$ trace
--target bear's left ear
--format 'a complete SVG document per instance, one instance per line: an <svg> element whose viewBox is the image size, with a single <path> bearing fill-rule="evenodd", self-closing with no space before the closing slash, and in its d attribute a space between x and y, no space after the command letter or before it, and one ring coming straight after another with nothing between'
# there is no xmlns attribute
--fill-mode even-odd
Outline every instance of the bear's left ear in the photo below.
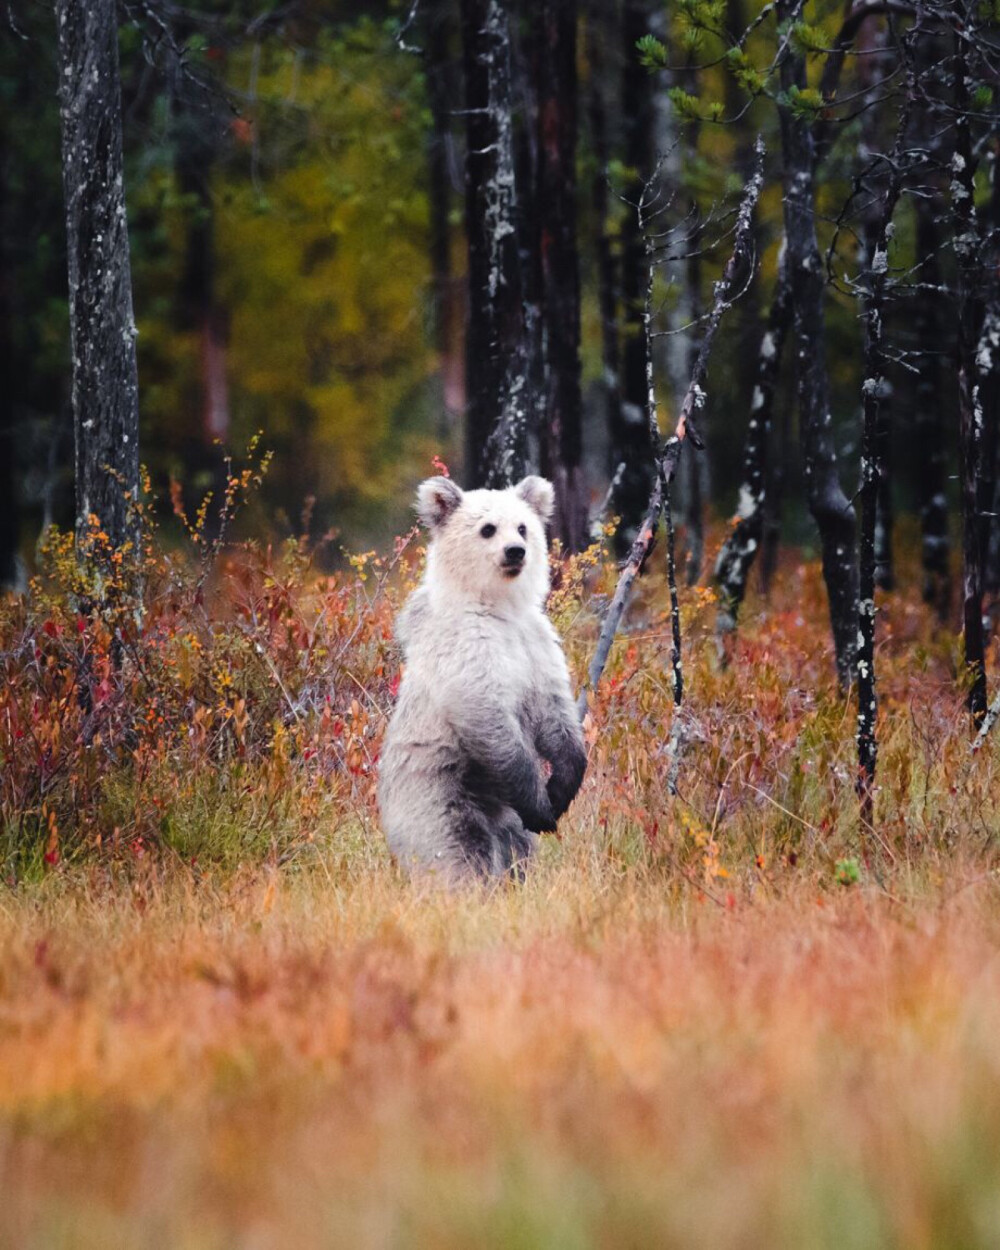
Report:
<svg viewBox="0 0 1000 1250"><path fill-rule="evenodd" d="M452 479L441 476L436 476L422 482L418 488L416 506L417 514L430 531L434 531L443 525L462 502L463 492Z"/></svg>
<svg viewBox="0 0 1000 1250"><path fill-rule="evenodd" d="M532 475L525 478L514 487L515 494L527 503L539 516L544 524L549 522L554 509L554 488L549 481L538 476Z"/></svg>

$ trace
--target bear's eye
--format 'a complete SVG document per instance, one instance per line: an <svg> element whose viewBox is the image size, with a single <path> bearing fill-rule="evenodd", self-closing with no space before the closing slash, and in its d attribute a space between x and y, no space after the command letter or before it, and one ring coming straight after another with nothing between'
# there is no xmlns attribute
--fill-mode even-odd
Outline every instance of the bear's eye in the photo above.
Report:
<svg viewBox="0 0 1000 1250"><path fill-rule="evenodd" d="M522 538L526 538L527 531L525 524L518 525L518 533Z"/></svg>
<svg viewBox="0 0 1000 1250"><path fill-rule="evenodd" d="M487 523L481 528L480 533L483 538L488 539L494 536L496 532L496 526L491 523Z"/></svg>

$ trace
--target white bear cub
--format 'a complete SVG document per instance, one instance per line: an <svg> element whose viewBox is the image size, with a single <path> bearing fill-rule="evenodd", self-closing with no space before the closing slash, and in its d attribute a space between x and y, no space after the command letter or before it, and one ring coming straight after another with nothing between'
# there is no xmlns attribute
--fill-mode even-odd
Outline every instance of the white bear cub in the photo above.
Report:
<svg viewBox="0 0 1000 1250"><path fill-rule="evenodd" d="M383 825L391 851L407 872L432 871L446 880L519 874L543 831L552 831L582 784L587 757L562 647L544 609L549 581L544 527L553 509L553 487L545 480L531 475L507 490L461 490L450 478L433 477L419 486L416 511L431 533L424 579L399 616L397 632L404 653L405 669L380 760L379 799Z"/></svg>

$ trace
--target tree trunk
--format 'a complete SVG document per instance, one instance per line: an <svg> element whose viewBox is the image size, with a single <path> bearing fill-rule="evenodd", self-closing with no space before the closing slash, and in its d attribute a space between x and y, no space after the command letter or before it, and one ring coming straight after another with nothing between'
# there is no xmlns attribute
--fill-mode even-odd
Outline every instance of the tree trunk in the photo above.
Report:
<svg viewBox="0 0 1000 1250"><path fill-rule="evenodd" d="M465 471L468 486L503 485L523 476L526 463L528 358L521 293L516 212L508 7L505 0L462 0L462 26L466 91L467 135L466 170L466 220L469 255L469 313L466 348L467 410Z"/></svg>
<svg viewBox="0 0 1000 1250"><path fill-rule="evenodd" d="M451 162L452 150L452 118L455 95L450 56L448 6L438 3L428 5L424 17L424 61L431 122L427 146L430 254L432 281L432 309L434 342L440 361L443 408L441 434L447 434L453 417L465 406L460 293L452 270L450 216L452 196Z"/></svg>
<svg viewBox="0 0 1000 1250"><path fill-rule="evenodd" d="M861 511L859 566L858 653L858 715L857 738L859 768L857 785L863 825L872 827L875 772L877 763L875 645L875 591L878 565L879 483L884 469L880 459L880 405L883 397L886 363L884 348L884 316L890 225L900 193L899 152L902 129L893 152L888 183L877 214L870 217L868 237L870 245L866 277L864 371L862 390L863 412L860 495Z"/></svg>
<svg viewBox="0 0 1000 1250"><path fill-rule="evenodd" d="M914 329L921 360L915 386L915 436L920 449L917 486L921 521L923 584L923 600L933 606L942 622L948 618L951 604L950 548L946 486L947 471L945 414L946 410L941 353L944 330L939 313L939 296L936 290L942 283L939 259L941 245L933 203L922 197L915 197L917 255L922 261L921 281L934 290L919 294L915 302Z"/></svg>
<svg viewBox="0 0 1000 1250"><path fill-rule="evenodd" d="M578 265L576 199L577 86L576 77L577 0L538 0L537 12L539 64L537 92L539 136L537 186L542 277L542 306L547 365L546 410L541 442L543 471L551 477L557 490L553 530L568 551L579 551L587 544L587 499L582 466L582 410L580 376L580 287Z"/></svg>
<svg viewBox="0 0 1000 1250"><path fill-rule="evenodd" d="M987 263L987 296L976 359L980 386L980 399L984 416L983 462L980 484L980 510L983 526L982 542L983 590L989 601L986 619L994 626L998 609L997 594L1000 589L1000 477L997 463L1000 439L1000 275L997 271L998 256L996 240L1000 231L1000 181L996 164L999 154L994 148L993 183L987 223L990 242Z"/></svg>
<svg viewBox="0 0 1000 1250"><path fill-rule="evenodd" d="M612 463L624 465L615 491L613 507L622 519L616 541L620 551L626 551L644 516L652 483L653 463L649 429L645 416L645 357L642 330L642 319L646 280L646 249L635 212L628 212L622 228L622 303L623 307L622 398L611 433ZM639 64L636 41L650 32L650 15L647 0L624 0L622 23L624 60L622 101L625 162L628 173L622 195L632 204L637 203L654 158L655 126L655 96L652 76Z"/></svg>
<svg viewBox="0 0 1000 1250"><path fill-rule="evenodd" d="M17 487L14 465L15 444L14 429L14 359L11 302L11 272L8 246L7 139L4 121L0 120L0 378L4 379L0 389L0 591L13 588L18 584L18 562L20 527Z"/></svg>
<svg viewBox="0 0 1000 1250"><path fill-rule="evenodd" d="M681 338L686 351L683 373L689 374L698 355L702 306L702 234L698 226L699 211L693 186L697 178L698 150L701 128L699 121L690 121L678 130L678 137L687 131L682 177L685 187L691 191L692 225L689 232L688 255L684 263L683 282L686 292L679 302L684 320L691 324L691 329ZM684 514L687 547L685 577L687 586L694 587L700 579L704 559L705 537L705 510L709 495L708 470L708 455L706 450L701 455L688 457L685 476L685 501ZM693 55L688 54L686 66L680 75L680 86L692 96L698 96L699 83ZM701 411L699 431L704 440L707 413Z"/></svg>
<svg viewBox="0 0 1000 1250"><path fill-rule="evenodd" d="M541 54L537 37L538 9L528 0L514 0L511 23L512 112L515 118L514 141L520 274L526 360L526 456L529 463L540 465L546 452L544 433L546 425L548 378L547 347L543 312L544 282L542 259L542 222L543 204L540 182L539 84L541 72Z"/></svg>
<svg viewBox="0 0 1000 1250"><path fill-rule="evenodd" d="M779 106L784 164L784 220L793 309L793 338L805 480L810 511L819 529L824 577L827 587L838 678L844 688L852 681L856 648L858 595L854 509L844 493L838 475L825 351L824 314L825 278L816 238L814 199L814 150L811 124L787 105ZM789 44L782 57L780 77L782 92L806 88L805 58ZM777 13L779 23L790 20L796 7L793 0L778 0Z"/></svg>
<svg viewBox="0 0 1000 1250"><path fill-rule="evenodd" d="M138 555L138 521L135 506L139 493L138 388L128 237L123 181L121 113L116 0L56 0L63 168L67 224L69 296L76 459L76 521L78 542L88 543L93 524L106 535L110 548Z"/></svg>
<svg viewBox="0 0 1000 1250"><path fill-rule="evenodd" d="M217 531L218 511L225 488L225 460L221 444L228 440L230 420L227 364L228 316L215 295L215 224L210 182L214 153L213 143L204 136L205 119L181 106L176 138L177 152L175 167L178 189L190 205L186 258L179 291L179 320L183 330L197 336L200 360L199 396L200 422L191 450L192 466L200 466L213 491L215 506L205 520L211 533Z"/></svg>
<svg viewBox="0 0 1000 1250"><path fill-rule="evenodd" d="M703 451L700 455L688 457L686 479L685 517L687 530L686 585L694 587L700 579L704 559L705 537L705 507L709 495L707 451ZM702 314L701 285L700 231L693 234L690 245L692 253L685 262L685 281L687 288L686 308L690 320L695 323L687 338L689 369L693 368L699 349L699 322ZM699 433L704 437L705 414L704 409L700 415ZM695 127L691 140L692 148L696 153L698 131Z"/></svg>
<svg viewBox="0 0 1000 1250"><path fill-rule="evenodd" d="M722 636L735 630L739 608L745 595L748 576L763 538L765 516L767 468L775 392L785 340L792 316L786 249L782 246L776 283L766 327L758 352L756 380L751 397L749 422L744 453L743 477L732 531L721 548L715 570L720 597L716 625L717 634Z"/></svg>
<svg viewBox="0 0 1000 1250"><path fill-rule="evenodd" d="M880 589L891 590L894 584L893 550L892 546L894 518L892 500L892 424L891 387L883 371L880 375L883 391L874 407L877 423L873 453L879 462L876 483L877 508L874 534L875 582ZM886 146L880 142L882 115L877 107L879 91L887 68L885 63L887 34L878 16L860 23L856 36L858 76L860 85L865 93L861 122L860 158L865 161ZM862 207L860 270L869 272L872 258L879 246L882 204L878 196L870 195Z"/></svg>
<svg viewBox="0 0 1000 1250"><path fill-rule="evenodd" d="M607 7L603 0L590 0L586 26L586 49L589 72L588 113L590 129L590 142L596 165L591 191L596 236L595 243L602 356L602 379L606 400L606 426L610 436L621 422L620 356L617 271L611 235L609 174L610 152L607 111L604 94L607 65L606 47L610 32L606 19ZM609 445L609 476L614 479L620 462L615 460L615 447Z"/></svg>
<svg viewBox="0 0 1000 1250"><path fill-rule="evenodd" d="M951 164L951 190L954 249L959 271L959 306L958 327L960 448L963 515L963 624L965 661L970 681L968 704L975 724L979 726L987 711L987 694L983 617L983 524L981 514L984 443L984 416L977 369L977 351L983 315L979 291L982 261L975 208L974 162L971 142L964 32L956 32L954 86L956 142Z"/></svg>
<svg viewBox="0 0 1000 1250"><path fill-rule="evenodd" d="M789 450L792 441L790 404L786 403L781 406L779 429L772 436L765 467L765 498L763 512L763 529L760 571L760 590L763 597L768 598L778 566L782 524L782 512L787 474Z"/></svg>

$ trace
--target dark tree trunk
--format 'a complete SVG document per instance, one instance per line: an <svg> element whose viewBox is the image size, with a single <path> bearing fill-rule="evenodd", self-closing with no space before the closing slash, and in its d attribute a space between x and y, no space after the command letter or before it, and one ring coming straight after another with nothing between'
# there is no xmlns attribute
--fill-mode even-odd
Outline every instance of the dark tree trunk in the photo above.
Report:
<svg viewBox="0 0 1000 1250"><path fill-rule="evenodd" d="M858 653L858 716L857 739L859 769L857 786L863 824L870 828L873 822L874 781L877 760L875 646L875 591L878 565L879 485L883 470L880 455L880 408L884 390L886 363L884 348L885 297L888 272L888 241L890 225L900 193L898 149L902 134L901 130L886 190L875 218L870 222L865 321L864 375L862 387L863 414L860 493L861 511L859 566Z"/></svg>
<svg viewBox="0 0 1000 1250"><path fill-rule="evenodd" d="M825 351L824 314L825 277L816 237L814 199L814 149L811 125L787 106L779 106L784 163L783 176L784 217L788 265L792 283L793 337L805 479L809 507L820 533L824 577L828 595L839 683L846 687L852 680L856 648L858 595L854 509L842 488L838 475ZM806 89L805 58L790 45L783 54L780 71L781 90ZM796 7L793 0L778 0L778 22L790 20Z"/></svg>
<svg viewBox="0 0 1000 1250"><path fill-rule="evenodd" d="M1000 156L995 149L992 173L993 182L987 221L989 243L986 264L986 299L976 358L984 423L983 458L979 495L982 530L983 591L991 599L986 620L995 623L997 608L996 596L1000 586L1000 482L997 463L1000 438L1000 276L997 238L1000 233L1000 181L996 162Z"/></svg>
<svg viewBox="0 0 1000 1250"><path fill-rule="evenodd" d="M577 0L538 0L537 17L539 72L536 81L539 131L537 188L542 276L542 304L547 366L546 410L541 442L543 472L552 478L556 489L556 509L552 527L568 551L579 551L587 544L587 499L582 466L582 412L580 374L580 289L577 246L576 171L577 101L576 54Z"/></svg>
<svg viewBox="0 0 1000 1250"><path fill-rule="evenodd" d="M708 469L708 451L700 455L688 457L685 478L686 489L684 514L687 545L685 579L689 587L696 585L700 578L704 559L705 537L705 508L709 496ZM684 266L684 281L686 288L685 317L693 326L686 338L688 352L685 373L690 373L698 354L702 304L701 291L702 267L701 256L702 232L695 226L691 231L688 256ZM696 177L690 166L697 167L701 126L697 121L686 124L687 133L685 181L690 188ZM693 58L689 55L687 65L681 76L681 86L692 96L698 95L698 77ZM700 415L699 431L704 441L707 414L703 411ZM693 203L692 212L698 213L697 203Z"/></svg>
<svg viewBox="0 0 1000 1250"><path fill-rule="evenodd" d="M469 308L466 346L467 410L465 473L469 486L507 484L523 475L526 463L528 355L521 292L515 189L509 18L506 0L461 0L467 114L466 215L469 256Z"/></svg>
<svg viewBox="0 0 1000 1250"><path fill-rule="evenodd" d="M695 586L700 579L704 560L705 538L705 509L709 494L708 454L706 449L701 455L688 457L686 513L687 536L686 581L688 586ZM689 341L689 368L693 368L699 350L698 325L702 316L701 283L701 257L694 253L688 259L685 269L687 289L687 310L690 320L695 323ZM705 437L706 415L704 411L700 414L699 432ZM691 248L697 253L701 246L699 234L692 239Z"/></svg>
<svg viewBox="0 0 1000 1250"><path fill-rule="evenodd" d="M914 326L920 362L915 388L915 435L920 448L917 486L919 500L922 542L923 599L934 607L940 620L947 620L951 605L950 548L946 486L947 466L946 457L947 439L945 417L946 408L942 364L942 341L944 329L939 313L941 274L938 258L941 244L933 203L916 196L916 252L922 262L921 281L932 290L920 294L915 303Z"/></svg>
<svg viewBox="0 0 1000 1250"><path fill-rule="evenodd" d="M199 338L201 361L201 411L200 430L202 446L209 450L217 441L225 441L229 435L229 388L226 377L226 343L228 332L226 311L215 298L215 217L210 185L212 158L211 144L200 141L197 131L198 118L184 118L176 167L179 190L191 204L186 260L180 287L180 314L185 330L194 331ZM218 459L209 451L209 461Z"/></svg>
<svg viewBox="0 0 1000 1250"><path fill-rule="evenodd" d="M110 546L118 551L130 544L138 555L138 526L135 508L139 490L138 389L128 237L124 194L116 0L56 0L64 188L66 202L70 317L76 457L76 520L78 541L86 543L92 523L107 535Z"/></svg>
<svg viewBox="0 0 1000 1250"><path fill-rule="evenodd" d="M891 403L893 391L887 378L882 378L883 395L877 409L876 452L880 466L877 483L877 516L874 539L875 557L875 580L878 587L885 590L892 590L895 585L893 546L894 512L892 492L893 472L892 410Z"/></svg>
<svg viewBox="0 0 1000 1250"><path fill-rule="evenodd" d="M767 468L775 392L785 340L792 318L790 290L786 251L783 245L768 321L758 350L756 380L752 393L744 455L743 476L732 531L721 548L715 571L720 596L716 627L719 636L735 631L739 608L745 595L748 576L763 538L765 518Z"/></svg>
<svg viewBox="0 0 1000 1250"><path fill-rule="evenodd" d="M768 599L779 561L783 506L789 453L792 440L790 404L781 405L779 428L772 438L765 469L765 499L763 511L763 530L760 572L760 589L763 596Z"/></svg>
<svg viewBox="0 0 1000 1250"><path fill-rule="evenodd" d="M224 488L224 454L220 445L228 441L230 418L227 368L228 318L215 293L215 270L214 211L210 183L214 152L212 143L203 137L204 118L182 110L177 138L178 150L175 166L178 188L190 205L186 258L179 291L179 320L184 330L197 336L200 359L199 427L192 452L195 463L200 463L219 501ZM214 524L216 513L214 509L209 524Z"/></svg>
<svg viewBox="0 0 1000 1250"><path fill-rule="evenodd" d="M644 242L635 212L628 212L622 230L622 398L611 433L611 463L624 465L614 494L613 507L622 519L617 541L620 550L626 551L644 516L652 482L653 462L650 434L645 415L646 380L642 320L647 268ZM653 79L639 64L636 41L650 32L650 15L647 0L624 0L622 23L624 53L622 102L625 162L629 175L622 193L631 204L637 203L654 159L655 125L655 99Z"/></svg>
<svg viewBox="0 0 1000 1250"><path fill-rule="evenodd" d="M431 122L427 145L430 255L432 279L432 310L434 343L440 359L443 406L447 414L459 413L464 406L464 363L462 357L461 299L452 269L450 215L452 199L451 159L453 154L452 115L457 106L450 45L450 6L440 2L427 6L424 19L424 61ZM442 433L446 432L451 421L443 421Z"/></svg>
<svg viewBox="0 0 1000 1250"><path fill-rule="evenodd" d="M880 589L891 590L894 584L893 551L892 545L894 517L892 499L892 422L891 389L888 378L880 374L883 391L874 407L877 417L874 453L879 463L876 481L877 511L874 534L875 566L875 583ZM859 85L865 90L864 107L861 116L861 158L867 161L873 153L886 149L881 142L882 116L878 106L878 93L884 78L887 34L878 16L860 24L856 37ZM869 271L872 257L879 245L882 203L878 196L869 196L862 211L861 232L861 269Z"/></svg>
<svg viewBox="0 0 1000 1250"><path fill-rule="evenodd" d="M611 235L609 174L610 146L604 88L607 72L607 45L610 34L605 0L590 0L586 28L587 59L589 70L588 113L590 128L590 140L596 166L591 189L596 237L595 241L599 311L601 331L603 384L606 398L606 423L609 434L613 434L621 421L620 358L617 269ZM613 479L618 469L612 437L609 441L610 451L609 473Z"/></svg>
<svg viewBox="0 0 1000 1250"><path fill-rule="evenodd" d="M987 711L987 693L983 620L983 526L981 514L984 444L983 411L977 372L977 350L982 320L980 293L981 261L974 197L975 166L972 152L964 32L956 32L954 81L956 130L955 150L951 164L953 243L959 274L958 354L959 358L959 406L963 520L963 623L965 660L970 680L968 703L975 725L979 725Z"/></svg>
<svg viewBox="0 0 1000 1250"><path fill-rule="evenodd" d="M543 313L544 279L542 260L542 224L543 202L540 183L540 148L539 105L541 58L537 35L538 9L530 0L515 0L512 18L511 58L515 164L521 291L526 359L526 456L531 464L539 464L546 453L544 435L547 411L548 373L546 330Z"/></svg>
<svg viewBox="0 0 1000 1250"><path fill-rule="evenodd" d="M7 164L8 157L5 121L0 120L0 377L4 380L0 385L0 591L15 587L18 581L18 561L20 526L17 487L14 465L15 444L14 431L14 370L13 331L11 307L11 271L7 240L8 221Z"/></svg>

